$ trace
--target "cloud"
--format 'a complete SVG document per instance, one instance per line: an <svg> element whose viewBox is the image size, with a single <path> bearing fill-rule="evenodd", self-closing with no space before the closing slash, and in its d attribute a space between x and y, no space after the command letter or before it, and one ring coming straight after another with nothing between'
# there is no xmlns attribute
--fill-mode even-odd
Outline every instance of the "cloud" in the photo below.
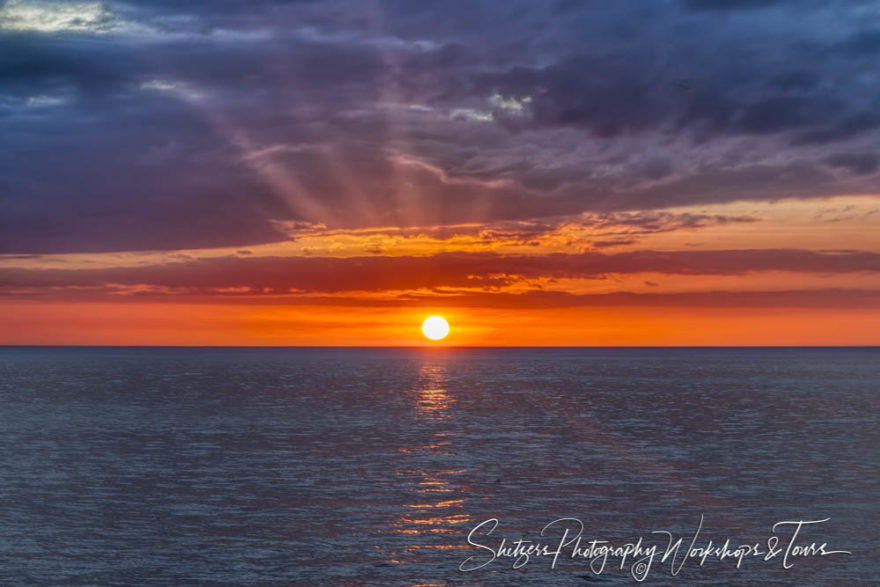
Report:
<svg viewBox="0 0 880 587"><path fill-rule="evenodd" d="M880 163L880 159L875 153L836 153L826 157L826 162L831 166L847 169L853 173L861 175L870 174L876 171Z"/></svg>
<svg viewBox="0 0 880 587"><path fill-rule="evenodd" d="M535 280L576 279L600 279L612 274L661 273L679 275L739 275L759 271L781 271L831 274L880 271L880 253L853 251L826 252L781 249L774 250L666 251L641 251L610 254L591 252L580 254L554 254L539 256L505 256L492 253L445 253L424 257L403 256L393 257L382 256L339 258L317 257L221 257L146 266L100 269L0 269L0 284L7 292L30 288L91 288L95 290L136 287L181 294L234 293L250 294L331 293L360 291L440 290L444 288L478 288L490 291L514 284L534 284Z"/></svg>
<svg viewBox="0 0 880 587"><path fill-rule="evenodd" d="M684 5L689 9L697 11L726 11L749 10L771 7L780 4L783 0L683 0Z"/></svg>
<svg viewBox="0 0 880 587"><path fill-rule="evenodd" d="M294 222L322 223L331 228L537 221L558 216L658 209L674 205L876 192L877 169L862 153L877 152L880 96L872 79L874 33L859 26L866 7L779 2L769 11L758 1L553 4L376 2L352 7L330 2L47 2L20 0L0 8L0 112L4 213L0 219L0 253L120 251L254 245L285 238L278 226Z"/></svg>
<svg viewBox="0 0 880 587"><path fill-rule="evenodd" d="M98 34L138 32L143 29L122 19L101 2L58 2L35 0L7 0L0 8L0 31L10 31L48 33L68 32Z"/></svg>

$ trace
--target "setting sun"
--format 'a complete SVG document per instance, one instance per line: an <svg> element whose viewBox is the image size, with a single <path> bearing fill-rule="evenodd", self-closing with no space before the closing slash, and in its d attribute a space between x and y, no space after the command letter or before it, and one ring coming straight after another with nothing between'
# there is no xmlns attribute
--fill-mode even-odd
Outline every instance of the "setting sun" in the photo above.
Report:
<svg viewBox="0 0 880 587"><path fill-rule="evenodd" d="M430 316L423 321L422 330L426 337L432 340L440 340L446 337L450 331L450 327L447 321L442 316Z"/></svg>

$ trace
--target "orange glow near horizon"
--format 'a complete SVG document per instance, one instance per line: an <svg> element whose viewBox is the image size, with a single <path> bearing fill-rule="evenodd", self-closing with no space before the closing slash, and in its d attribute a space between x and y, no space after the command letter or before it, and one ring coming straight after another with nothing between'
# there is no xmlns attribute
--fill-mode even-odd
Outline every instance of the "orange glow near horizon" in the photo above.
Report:
<svg viewBox="0 0 880 587"><path fill-rule="evenodd" d="M411 307L344 307L226 304L188 304L153 302L50 302L8 301L0 305L0 342L9 345L279 346L435 346L412 327L425 319L423 310ZM880 315L874 309L792 308L669 308L629 307L549 308L529 310L498 308L436 308L456 326L455 346L692 346L879 345Z"/></svg>
<svg viewBox="0 0 880 587"><path fill-rule="evenodd" d="M384 346L880 345L880 304L873 293L880 290L880 242L876 238L880 209L880 196L843 196L835 198L732 203L651 211L645 219L633 213L573 216L543 229L528 222L444 227L351 229L305 228L291 240L244 248L51 255L0 255L0 345ZM418 327L433 313L455 325L454 337L426 337ZM745 221L713 221L718 218L741 218Z"/></svg>

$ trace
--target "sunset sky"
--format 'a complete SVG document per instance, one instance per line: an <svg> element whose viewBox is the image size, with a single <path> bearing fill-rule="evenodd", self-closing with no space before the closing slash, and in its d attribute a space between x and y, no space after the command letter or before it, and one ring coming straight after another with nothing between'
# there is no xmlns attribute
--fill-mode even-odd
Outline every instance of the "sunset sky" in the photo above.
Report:
<svg viewBox="0 0 880 587"><path fill-rule="evenodd" d="M226 1L63 2L8 0L0 5L0 344L253 345L421 345L421 320L434 313L448 318L453 332L439 345L877 345L880 336L880 3L864 1L764 0L654 0L650 2Z"/></svg>

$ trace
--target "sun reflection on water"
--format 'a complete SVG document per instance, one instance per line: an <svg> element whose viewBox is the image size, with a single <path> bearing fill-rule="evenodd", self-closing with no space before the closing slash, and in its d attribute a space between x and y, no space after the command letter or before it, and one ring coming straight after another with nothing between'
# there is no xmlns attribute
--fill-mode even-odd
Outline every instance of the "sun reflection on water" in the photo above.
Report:
<svg viewBox="0 0 880 587"><path fill-rule="evenodd" d="M401 462L412 466L399 469L396 474L406 483L410 502L401 504L402 512L392 524L394 534L407 537L390 555L389 563L400 564L424 561L430 552L454 551L466 546L460 539L465 524L471 521L471 517L463 510L468 500L465 487L459 479L468 470L459 466L447 466L456 462L454 421L456 398L448 389L446 365L430 362L420 366L417 385L411 394L417 423L426 441L416 446L402 447L397 451L403 454ZM435 463L434 468L425 463Z"/></svg>
<svg viewBox="0 0 880 587"><path fill-rule="evenodd" d="M418 416L423 419L432 420L445 420L451 417L451 411L455 403L455 398L448 392L446 384L446 367L441 365L423 365L420 370L419 387L416 391L416 401L415 408ZM451 434L447 432L441 432L440 435L447 436Z"/></svg>

